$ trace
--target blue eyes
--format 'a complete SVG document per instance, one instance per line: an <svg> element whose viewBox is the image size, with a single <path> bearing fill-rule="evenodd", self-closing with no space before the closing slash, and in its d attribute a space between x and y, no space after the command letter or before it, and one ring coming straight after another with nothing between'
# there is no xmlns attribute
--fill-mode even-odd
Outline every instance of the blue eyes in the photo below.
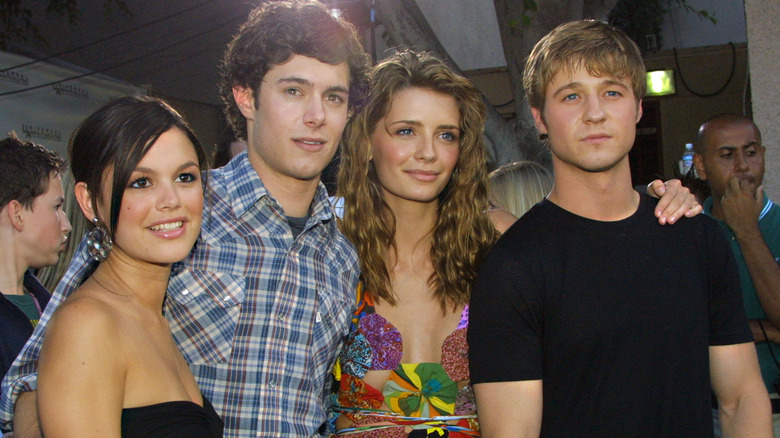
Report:
<svg viewBox="0 0 780 438"><path fill-rule="evenodd" d="M438 134L438 137L447 142L453 142L458 140L458 136L452 132L446 131ZM411 128L403 128L396 131L396 134L400 136L411 136L415 134L414 130Z"/></svg>
<svg viewBox="0 0 780 438"><path fill-rule="evenodd" d="M604 95L607 97L620 97L624 95L621 92L613 90L609 90L611 91L606 91ZM580 98L579 94L573 93L563 97L563 101L572 101Z"/></svg>

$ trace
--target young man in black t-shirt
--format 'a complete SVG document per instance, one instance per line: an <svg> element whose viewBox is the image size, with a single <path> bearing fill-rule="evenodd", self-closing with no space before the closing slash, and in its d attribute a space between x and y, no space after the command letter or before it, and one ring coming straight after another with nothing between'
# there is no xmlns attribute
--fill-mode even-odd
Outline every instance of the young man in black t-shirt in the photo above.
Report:
<svg viewBox="0 0 780 438"><path fill-rule="evenodd" d="M667 228L655 221L656 201L632 189L628 155L634 141L645 89L645 70L637 47L624 33L598 21L580 21L561 25L536 44L525 69L524 84L538 130L547 137L552 154L555 180L553 191L506 232L483 264L472 296L469 334L471 375L484 437L529 436L569 437L696 437L712 435L711 388L721 404L724 430L730 436L771 437L770 410L741 300L734 257L713 220L699 215Z"/></svg>

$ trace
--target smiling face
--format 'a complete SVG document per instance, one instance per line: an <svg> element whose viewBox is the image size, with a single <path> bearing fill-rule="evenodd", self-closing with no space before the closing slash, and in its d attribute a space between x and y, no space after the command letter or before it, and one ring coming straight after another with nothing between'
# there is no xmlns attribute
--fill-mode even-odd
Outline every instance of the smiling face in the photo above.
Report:
<svg viewBox="0 0 780 438"><path fill-rule="evenodd" d="M127 187L124 191L117 225L114 235L114 246L109 256L125 255L135 259L158 264L170 264L181 260L187 256L200 232L203 196L198 158L192 143L180 129L172 128L161 135L151 147L133 172ZM105 187L103 200L108 199L109 187ZM106 178L111 178L111 172L106 172ZM101 211L110 211L104 206ZM103 224L107 218L102 218Z"/></svg>
<svg viewBox="0 0 780 438"><path fill-rule="evenodd" d="M739 120L735 121L716 121L706 124L700 142L701 154L694 154L694 161L699 177L707 181L712 191L713 197L719 202L729 184L729 179L736 178L741 182L749 184L754 192L762 184L765 169L764 158L765 148L761 143L760 134L754 125L749 120Z"/></svg>
<svg viewBox="0 0 780 438"><path fill-rule="evenodd" d="M250 89L234 87L234 97L247 122L249 160L265 183L296 181L318 181L322 171L333 157L340 141L348 117L349 69L346 63L332 65L301 55L293 55L287 62L269 68L258 89L258 96L253 96Z"/></svg>
<svg viewBox="0 0 780 438"><path fill-rule="evenodd" d="M570 71L563 69L556 73L546 88L544 110L532 108L537 129L548 137L556 173L567 169L592 173L608 171L626 159L635 139L636 124L641 117L641 101L637 101L628 78L594 77L581 65Z"/></svg>
<svg viewBox="0 0 780 438"><path fill-rule="evenodd" d="M64 201L64 193L60 176L53 172L48 182L48 188L46 192L35 198L30 209L25 208L21 211L24 224L22 235L25 242L24 246L29 254L28 266L32 268L39 268L55 264L58 260L59 254L66 249L67 234L71 231L71 224L62 208Z"/></svg>
<svg viewBox="0 0 780 438"><path fill-rule="evenodd" d="M452 96L425 89L412 87L396 93L388 113L378 121L371 135L373 165L386 202L391 203L401 200L417 202L435 202L448 183L457 163L460 150L460 113L456 100Z"/></svg>

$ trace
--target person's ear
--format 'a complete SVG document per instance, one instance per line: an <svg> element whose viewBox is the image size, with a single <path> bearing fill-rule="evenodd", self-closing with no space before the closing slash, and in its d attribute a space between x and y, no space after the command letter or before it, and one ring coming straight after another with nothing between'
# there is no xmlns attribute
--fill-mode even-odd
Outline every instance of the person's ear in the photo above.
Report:
<svg viewBox="0 0 780 438"><path fill-rule="evenodd" d="M255 109L254 94L250 88L238 86L234 86L232 89L234 99L242 115L248 120L253 120L254 118Z"/></svg>
<svg viewBox="0 0 780 438"><path fill-rule="evenodd" d="M548 134L546 124L544 121L543 115L541 110L537 108L531 108L531 109L536 127L540 134L546 135Z"/></svg>
<svg viewBox="0 0 780 438"><path fill-rule="evenodd" d="M96 215L95 210L93 204L94 201L87 187L86 183L82 182L77 182L74 187L74 191L77 201L82 212L89 222L92 222Z"/></svg>
<svg viewBox="0 0 780 438"><path fill-rule="evenodd" d="M637 112L636 123L639 123L643 114L642 103L643 102L641 98L638 103Z"/></svg>
<svg viewBox="0 0 780 438"><path fill-rule="evenodd" d="M694 152L693 159L693 163L695 167L698 178L702 180L707 180L707 175L706 170L704 164L704 160L702 155Z"/></svg>
<svg viewBox="0 0 780 438"><path fill-rule="evenodd" d="M24 207L21 203L16 200L12 200L6 205L5 212L8 216L9 221L16 231L21 232L24 228L24 219L22 214L24 209Z"/></svg>

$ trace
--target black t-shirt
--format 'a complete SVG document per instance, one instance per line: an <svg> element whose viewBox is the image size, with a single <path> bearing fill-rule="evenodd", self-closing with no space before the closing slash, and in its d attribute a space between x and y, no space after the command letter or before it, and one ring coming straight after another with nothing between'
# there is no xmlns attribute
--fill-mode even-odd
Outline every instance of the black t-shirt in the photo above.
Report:
<svg viewBox="0 0 780 438"><path fill-rule="evenodd" d="M742 303L738 274L732 252L714 221L701 215L661 227L652 213L657 201L643 194L636 214L617 222L600 222L577 216L546 200L534 207L505 233L485 260L475 284L470 309L469 345L472 383L531 380L543 379L542 437L706 437L712 434L708 346L752 342Z"/></svg>

